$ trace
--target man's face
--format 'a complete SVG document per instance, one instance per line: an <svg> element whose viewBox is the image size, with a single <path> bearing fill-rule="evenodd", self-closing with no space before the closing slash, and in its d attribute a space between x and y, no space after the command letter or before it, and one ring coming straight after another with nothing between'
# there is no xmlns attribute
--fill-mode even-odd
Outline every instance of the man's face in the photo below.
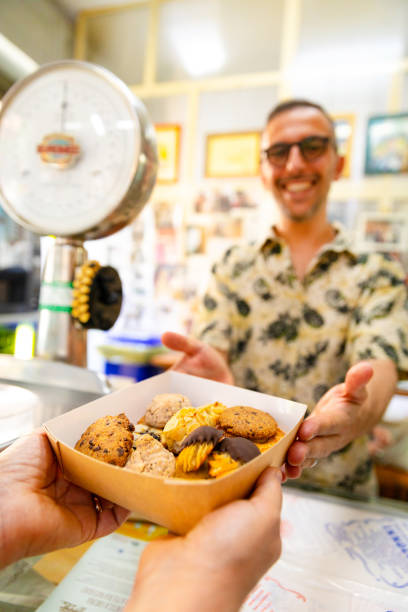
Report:
<svg viewBox="0 0 408 612"><path fill-rule="evenodd" d="M336 179L340 176L344 161L342 157L338 156L332 144L333 131L326 117L317 109L306 107L299 107L281 113L271 120L265 129L262 141L262 149L265 150L278 143L295 143L312 136L326 137L331 140L324 152L316 158L309 161L303 156L299 146L291 146L286 162L278 167L272 163L263 155L261 166L261 175L264 186L271 191L284 214L291 219L299 222L312 218L326 203L331 181Z"/></svg>

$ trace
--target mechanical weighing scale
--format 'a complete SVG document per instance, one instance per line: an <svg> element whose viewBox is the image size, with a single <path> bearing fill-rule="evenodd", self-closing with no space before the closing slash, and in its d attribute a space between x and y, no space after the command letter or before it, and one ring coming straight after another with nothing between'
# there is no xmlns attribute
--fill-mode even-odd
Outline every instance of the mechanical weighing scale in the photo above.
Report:
<svg viewBox="0 0 408 612"><path fill-rule="evenodd" d="M83 393L97 395L107 391L98 374L82 369L86 364L86 329L110 329L119 315L122 297L121 279L113 268L88 261L84 241L105 237L123 228L135 218L149 198L155 182L157 170L157 150L154 130L143 105L120 79L104 68L85 62L66 60L45 65L13 86L3 98L0 114L0 202L6 212L18 223L32 232L56 237L46 256L41 279L40 308L35 358L29 361L20 360L4 355L0 355L0 381L17 384L35 391L46 399L49 409L67 391L67 402L53 411L52 415L84 403ZM47 419L38 417L37 422Z"/></svg>

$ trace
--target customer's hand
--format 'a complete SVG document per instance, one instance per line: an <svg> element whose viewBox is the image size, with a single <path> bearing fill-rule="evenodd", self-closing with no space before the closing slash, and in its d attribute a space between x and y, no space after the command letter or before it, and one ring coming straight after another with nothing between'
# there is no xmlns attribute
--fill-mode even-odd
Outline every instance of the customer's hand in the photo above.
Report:
<svg viewBox="0 0 408 612"><path fill-rule="evenodd" d="M92 539L108 534L117 528L128 517L128 511L105 501L101 501L102 512L98 512L95 507L92 494L70 483L63 477L45 432L37 431L21 438L6 450L0 453L0 567L24 557L39 554L60 548L71 547Z"/></svg>
<svg viewBox="0 0 408 612"><path fill-rule="evenodd" d="M171 612L213 612L220 609L224 612L237 611L248 593L267 570L279 557L281 549L280 529L280 513L282 496L280 483L282 476L279 470L268 467L258 480L255 490L249 499L236 501L208 514L185 537L172 537L150 543L142 555L132 594L125 611L156 612L159 608Z"/></svg>
<svg viewBox="0 0 408 612"><path fill-rule="evenodd" d="M174 370L228 384L233 384L234 380L233 376L228 366L226 358L220 352L208 345L196 339L172 332L165 332L162 337L162 343L170 349L175 351L179 351L184 353L173 367Z"/></svg>
<svg viewBox="0 0 408 612"><path fill-rule="evenodd" d="M344 382L333 387L320 399L313 412L302 424L298 432L298 438L291 446L287 454L286 473L289 478L297 478L301 473L303 468L313 466L317 460L328 456L333 452L339 450L361 435L367 432L367 425L370 421L369 409L365 404L368 396L366 386L373 374L373 367L368 362L360 362L349 369Z"/></svg>

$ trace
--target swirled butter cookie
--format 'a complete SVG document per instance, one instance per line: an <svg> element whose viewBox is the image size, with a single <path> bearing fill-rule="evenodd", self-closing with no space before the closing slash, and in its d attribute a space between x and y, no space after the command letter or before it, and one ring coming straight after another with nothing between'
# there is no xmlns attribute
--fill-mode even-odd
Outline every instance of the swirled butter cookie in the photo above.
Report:
<svg viewBox="0 0 408 612"><path fill-rule="evenodd" d="M183 408L174 414L164 427L161 438L163 444L174 453L178 453L181 449L182 442L187 435L200 426L205 425L217 428L220 415L225 409L225 406L219 402L215 402L198 408Z"/></svg>

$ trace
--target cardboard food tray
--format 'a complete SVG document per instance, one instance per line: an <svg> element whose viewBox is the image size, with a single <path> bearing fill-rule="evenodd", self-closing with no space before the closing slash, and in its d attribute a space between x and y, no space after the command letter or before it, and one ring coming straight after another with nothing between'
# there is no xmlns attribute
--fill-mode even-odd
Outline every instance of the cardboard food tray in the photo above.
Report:
<svg viewBox="0 0 408 612"><path fill-rule="evenodd" d="M245 497L262 471L269 465L280 466L303 418L306 408L303 404L256 392L172 371L168 371L98 399L46 422L44 428L56 454L65 477L74 483L132 511L139 517L166 527L174 533L184 534L208 512L233 500ZM228 407L236 405L247 405L270 413L286 434L278 443L259 456L226 476L216 479L193 480L174 478L164 478L147 474L141 474L99 461L75 450L74 445L88 426L98 418L124 412L132 423L137 423L144 414L153 397L160 393L182 393L188 397L192 405L196 407L219 401Z"/></svg>

